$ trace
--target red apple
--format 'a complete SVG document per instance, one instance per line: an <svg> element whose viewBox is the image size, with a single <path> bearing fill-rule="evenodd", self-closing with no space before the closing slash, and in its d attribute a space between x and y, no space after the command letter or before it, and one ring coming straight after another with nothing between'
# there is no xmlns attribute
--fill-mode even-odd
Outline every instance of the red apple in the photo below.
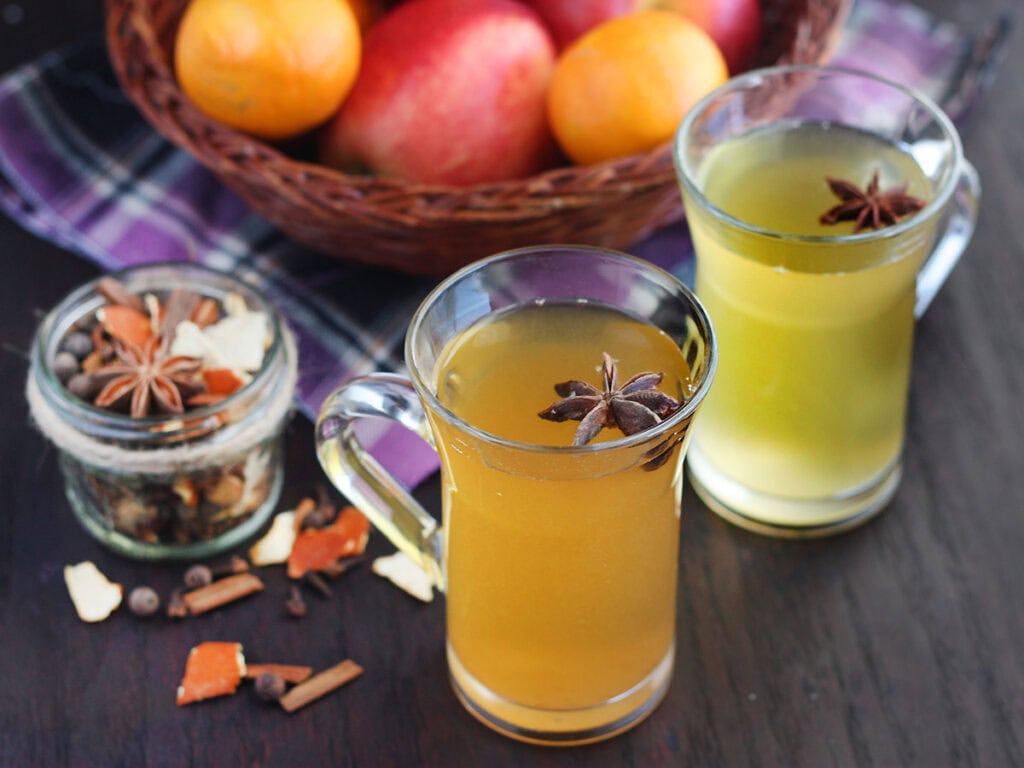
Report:
<svg viewBox="0 0 1024 768"><path fill-rule="evenodd" d="M730 73L734 74L745 70L751 66L761 38L762 28L760 0L654 0L663 6L686 15L705 31L718 45L726 61Z"/></svg>
<svg viewBox="0 0 1024 768"><path fill-rule="evenodd" d="M757 50L761 35L761 13L760 0L526 0L537 11L551 30L559 47L564 48L590 29L610 19L640 10L661 9L682 13L703 29L719 45L731 74L748 69Z"/></svg>
<svg viewBox="0 0 1024 768"><path fill-rule="evenodd" d="M565 48L590 29L606 21L640 9L645 4L645 0L526 0L541 16L551 31L559 49Z"/></svg>
<svg viewBox="0 0 1024 768"><path fill-rule="evenodd" d="M515 0L411 0L396 7L372 27L365 38L360 73L350 95L322 134L321 161L348 171L369 170L377 174L426 183L462 185L527 177L552 163L557 154L546 120L545 91L555 62L555 45L537 13Z"/></svg>

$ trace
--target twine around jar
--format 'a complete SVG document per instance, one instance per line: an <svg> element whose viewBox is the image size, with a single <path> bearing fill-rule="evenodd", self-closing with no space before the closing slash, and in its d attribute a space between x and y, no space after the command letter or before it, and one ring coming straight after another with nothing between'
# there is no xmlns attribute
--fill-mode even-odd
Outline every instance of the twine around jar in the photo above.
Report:
<svg viewBox="0 0 1024 768"><path fill-rule="evenodd" d="M90 437L65 420L40 389L36 368L30 370L26 385L26 394L32 419L41 432L61 450L88 465L113 468L128 473L143 473L157 475L194 471L224 462L274 436L290 409L297 379L297 351L295 339L283 323L280 328L285 365L279 384L268 393L269 400L262 401L257 419L250 412L233 425L238 430L227 439L213 443L201 440L190 444L141 450L128 449Z"/></svg>

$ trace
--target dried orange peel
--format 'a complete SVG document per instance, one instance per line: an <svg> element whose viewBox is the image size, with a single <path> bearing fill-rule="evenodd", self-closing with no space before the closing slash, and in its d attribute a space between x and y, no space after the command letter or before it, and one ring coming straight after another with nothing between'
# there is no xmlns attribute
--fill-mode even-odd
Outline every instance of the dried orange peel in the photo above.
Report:
<svg viewBox="0 0 1024 768"><path fill-rule="evenodd" d="M369 520L356 507L348 506L341 510L332 523L320 529L304 529L296 537L287 561L287 575L293 579L302 578L307 572L323 570L341 558L361 554L365 549L369 534Z"/></svg>
<svg viewBox="0 0 1024 768"><path fill-rule="evenodd" d="M295 515L295 511L284 511L276 514L268 531L254 544L249 548L249 556L254 565L261 566L280 564L287 562L295 540L296 534L293 522Z"/></svg>
<svg viewBox="0 0 1024 768"><path fill-rule="evenodd" d="M177 690L176 702L179 706L215 697L234 693L246 672L246 668L242 645L236 642L206 641L192 648L189 653L184 676Z"/></svg>
<svg viewBox="0 0 1024 768"><path fill-rule="evenodd" d="M252 378L230 368L208 368L201 371L206 386L207 392L212 395L230 395L245 385Z"/></svg>
<svg viewBox="0 0 1024 768"><path fill-rule="evenodd" d="M82 621L93 623L106 619L121 603L124 591L122 584L110 581L97 567L92 561L84 561L74 565L65 565L64 570L65 583L77 614Z"/></svg>
<svg viewBox="0 0 1024 768"><path fill-rule="evenodd" d="M402 590L423 602L428 603L433 600L433 581L424 569L410 557L403 552L399 551L391 555L376 558L372 564L372 573L387 579Z"/></svg>
<svg viewBox="0 0 1024 768"><path fill-rule="evenodd" d="M105 331L121 342L142 348L153 334L150 318L142 312L129 306L112 304L102 307L99 311L99 318Z"/></svg>

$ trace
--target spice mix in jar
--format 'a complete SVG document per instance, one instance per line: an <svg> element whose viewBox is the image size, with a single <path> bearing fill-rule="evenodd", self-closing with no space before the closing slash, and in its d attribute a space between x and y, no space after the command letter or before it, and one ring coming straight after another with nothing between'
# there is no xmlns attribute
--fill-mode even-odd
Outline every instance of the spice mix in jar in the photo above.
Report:
<svg viewBox="0 0 1024 768"><path fill-rule="evenodd" d="M231 276L194 264L168 263L138 267L92 281L69 294L41 323L34 341L26 392L34 422L57 447L68 500L80 523L103 543L125 555L147 559L203 558L232 547L255 533L275 509L283 479L283 430L289 416L298 371L295 342L271 303L257 290Z"/></svg>

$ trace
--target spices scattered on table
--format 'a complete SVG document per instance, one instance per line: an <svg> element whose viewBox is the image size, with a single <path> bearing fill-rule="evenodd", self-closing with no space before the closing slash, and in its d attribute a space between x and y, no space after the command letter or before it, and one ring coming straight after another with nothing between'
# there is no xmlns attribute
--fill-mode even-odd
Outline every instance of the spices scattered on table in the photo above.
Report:
<svg viewBox="0 0 1024 768"><path fill-rule="evenodd" d="M294 579L301 578L308 573L327 569L342 558L361 554L365 549L369 534L369 521L357 508L349 506L345 508L331 521L319 528L314 527L306 528L297 533L287 560L287 572L289 577Z"/></svg>
<svg viewBox="0 0 1024 768"><path fill-rule="evenodd" d="M275 664L248 664L246 668L245 677L256 680L263 674L274 674L287 683L300 683L310 677L314 671L312 667L299 665Z"/></svg>
<svg viewBox="0 0 1024 768"><path fill-rule="evenodd" d="M273 671L265 671L254 679L254 689L259 697L266 701L276 701L286 692L287 688L286 682L282 676Z"/></svg>
<svg viewBox="0 0 1024 768"><path fill-rule="evenodd" d="M274 517L270 528L249 550L249 556L253 564L257 566L265 566L286 563L297 534L294 525L295 512L290 510L277 513Z"/></svg>
<svg viewBox="0 0 1024 768"><path fill-rule="evenodd" d="M288 613L299 618L309 610L302 592L308 587L326 600L335 594L329 583L362 562L369 535L369 521L356 507L348 506L337 509L321 491L319 502L308 497L301 500L294 510L279 511L266 535L249 550L266 558L261 563L287 566L281 569L288 582ZM267 702L276 702L287 712L295 712L358 678L365 670L351 658L318 672L311 665L269 662L248 664L241 642L208 639L191 648L175 699L180 706L236 693L243 680L252 681L254 695ZM235 554L223 561L194 563L183 569L181 582L168 597L165 612L169 620L196 617L265 591L265 584L246 559ZM120 605L124 587L107 579L91 561L64 568L68 587L82 620L93 622L108 618ZM127 602L130 612L140 620L158 615L162 598L149 584L132 587ZM403 585L402 566L396 570L388 564L401 562L398 556L375 560L375 569L424 600L432 598L431 588ZM417 571L421 570L411 560L401 555Z"/></svg>
<svg viewBox="0 0 1024 768"><path fill-rule="evenodd" d="M428 574L414 560L404 553L399 551L391 555L380 557L374 560L372 567L374 573L387 579L407 593L420 600L428 603L433 600L433 582Z"/></svg>
<svg viewBox="0 0 1024 768"><path fill-rule="evenodd" d="M349 659L317 674L294 687L278 699L282 708L291 713L343 686L360 676L363 672L362 667Z"/></svg>
<svg viewBox="0 0 1024 768"><path fill-rule="evenodd" d="M332 599L334 592L329 582L339 578L364 561L363 555L369 539L369 521L356 507L347 506L338 511L324 500L318 504L305 497L294 510L279 511L266 535L250 548L256 565L287 564L286 574L291 583L284 604L286 614L294 618L303 618L309 609L303 595L304 586L326 599ZM249 561L234 554L225 561L209 564L197 563L185 568L181 584L169 594L164 614L172 619L200 616L266 590L264 581L251 570ZM106 579L90 561L65 568L65 577L73 600L83 620L96 622L105 619L120 605L123 587ZM372 571L425 603L433 600L433 583L412 559L400 552L373 560ZM136 585L130 592L128 602L130 612L140 618L146 618L158 612L162 602L159 594L149 585ZM320 527L308 527L297 533L295 529L304 517ZM310 514L314 506L318 514Z"/></svg>
<svg viewBox="0 0 1024 768"><path fill-rule="evenodd" d="M236 642L206 641L192 648L187 658L184 676L177 690L176 702L179 706L215 697L234 693L242 679L246 669L242 645Z"/></svg>
<svg viewBox="0 0 1024 768"><path fill-rule="evenodd" d="M294 712L338 689L360 676L364 669L349 658L314 675L312 666L277 664L247 664L241 644L236 642L206 641L192 648L188 654L184 676L177 690L176 703L180 706L235 693L243 679L251 679L256 696L265 701L277 701L286 712Z"/></svg>
<svg viewBox="0 0 1024 768"><path fill-rule="evenodd" d="M199 615L218 608L241 599L264 589L263 581L252 573L241 573L232 575L198 588L185 592L182 597L189 615Z"/></svg>
<svg viewBox="0 0 1024 768"><path fill-rule="evenodd" d="M77 614L82 621L93 623L105 620L121 604L123 593L122 585L109 580L92 561L84 561L77 564L64 566L64 580Z"/></svg>
<svg viewBox="0 0 1024 768"><path fill-rule="evenodd" d="M160 607L160 599L158 593L150 587L144 585L133 588L129 595L128 602L128 606L130 611L137 616L142 617L148 617L156 614Z"/></svg>

